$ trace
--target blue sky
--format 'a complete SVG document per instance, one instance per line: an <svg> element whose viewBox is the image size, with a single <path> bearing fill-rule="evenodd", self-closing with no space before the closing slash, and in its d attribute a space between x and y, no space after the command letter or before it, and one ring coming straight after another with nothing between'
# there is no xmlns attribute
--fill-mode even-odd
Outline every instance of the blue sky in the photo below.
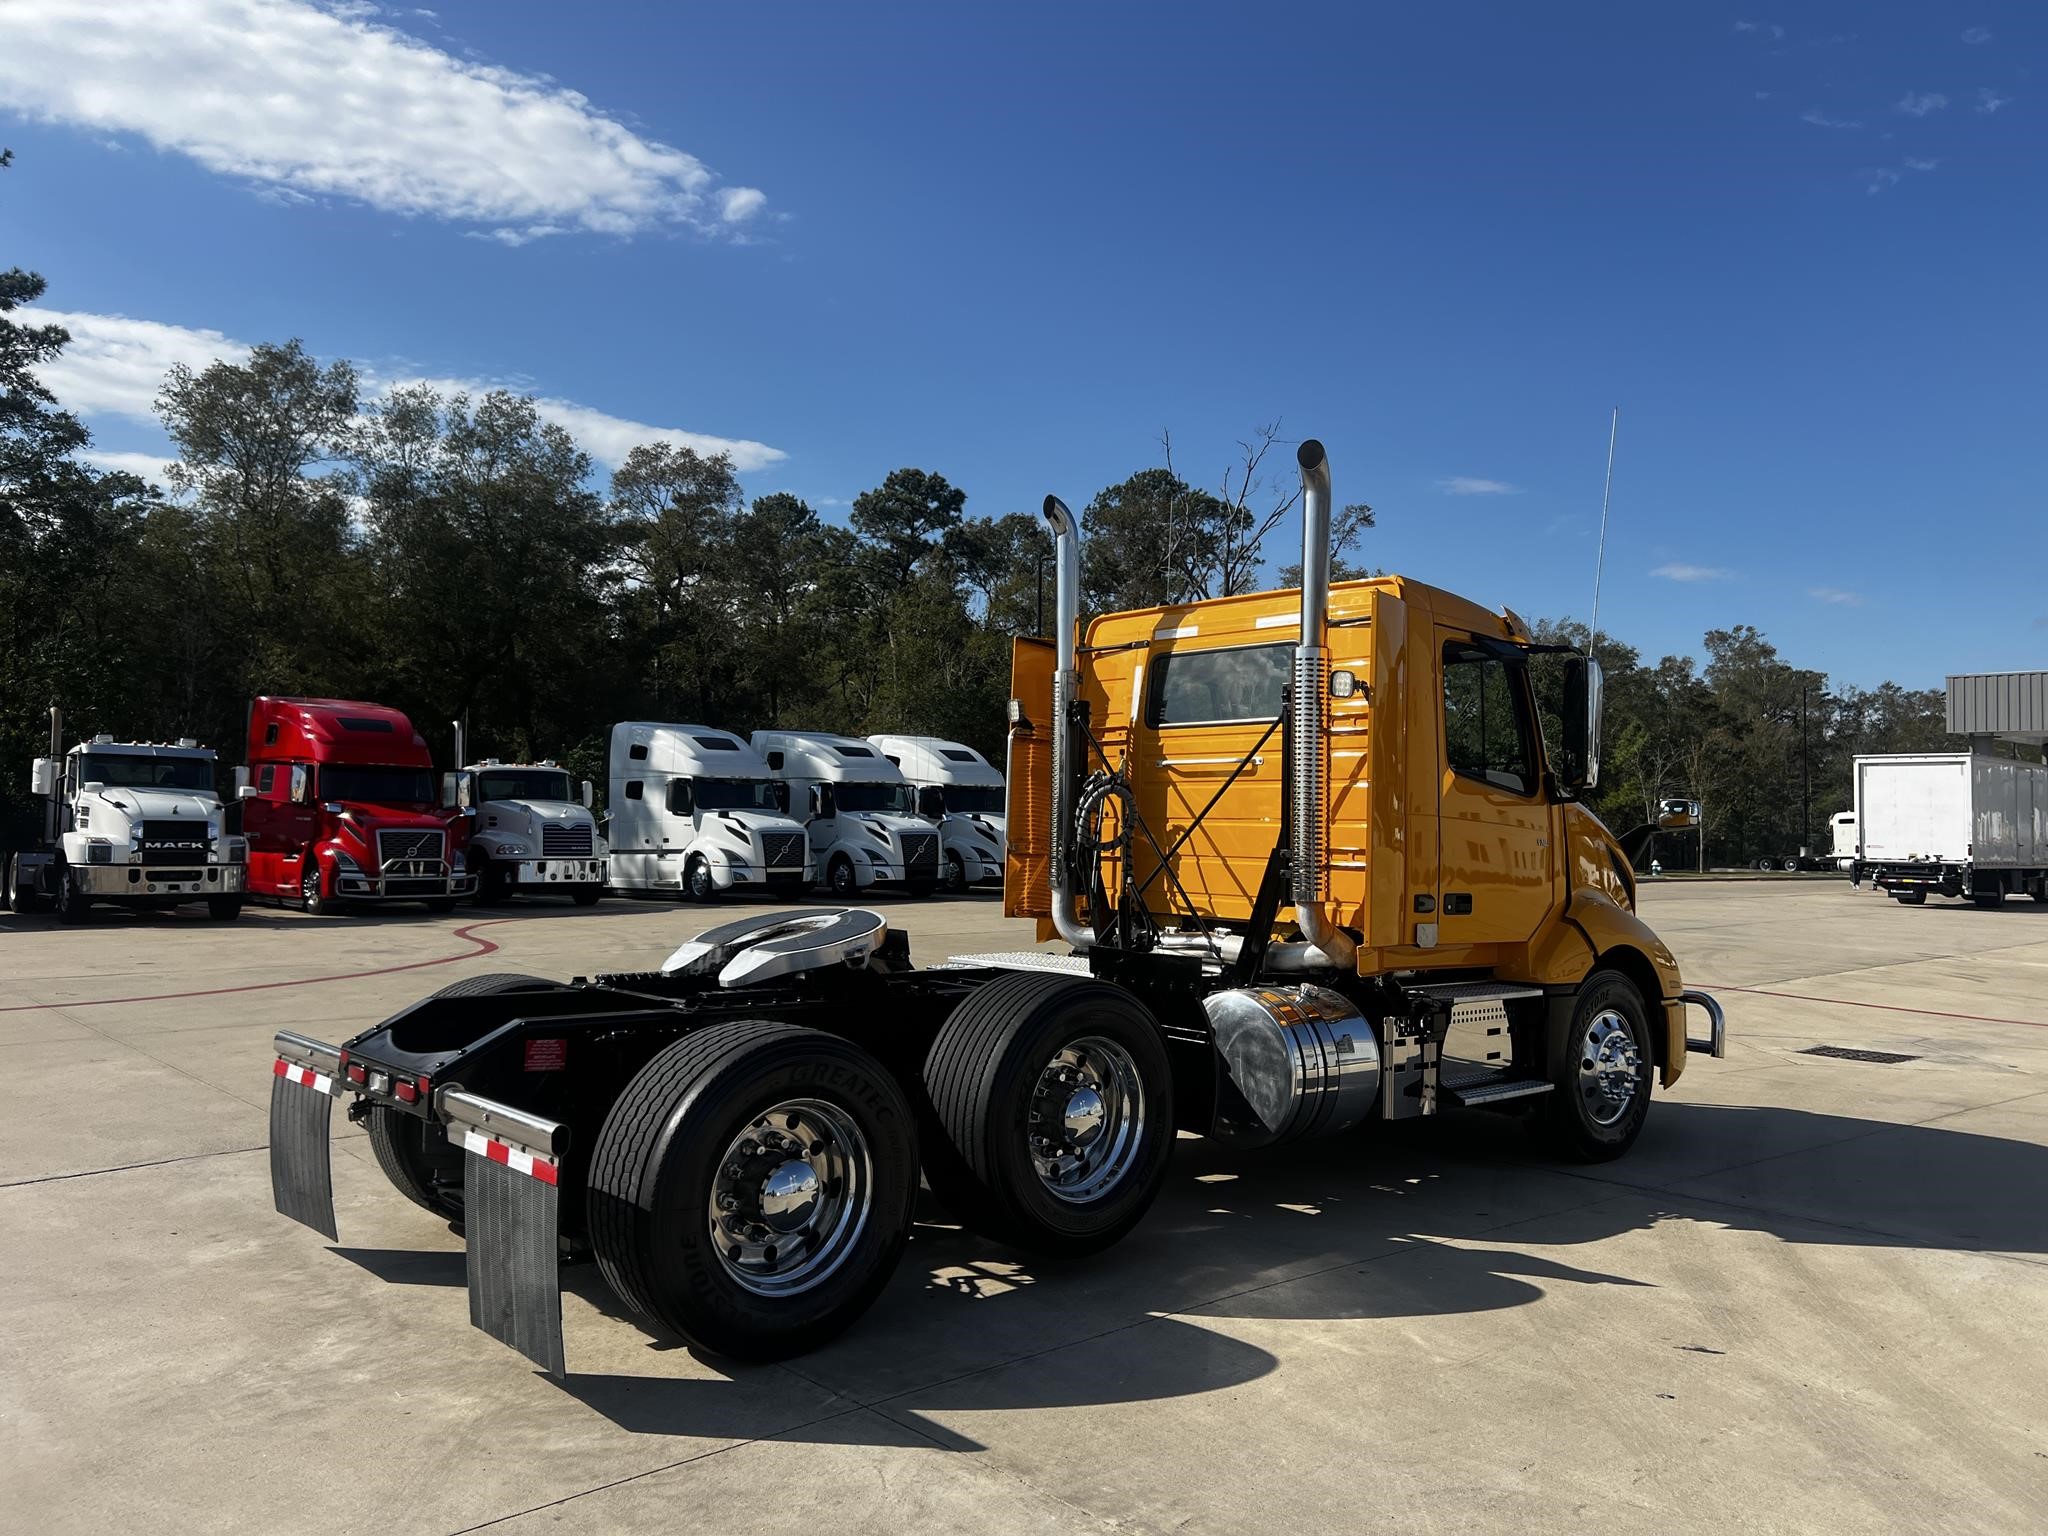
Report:
<svg viewBox="0 0 2048 1536"><path fill-rule="evenodd" d="M1327 442L1340 497L1380 509L1365 559L1531 615L1587 615L1609 408L1623 411L1601 624L1654 655L1697 650L1704 628L1746 621L1839 682L1938 686L1945 672L2048 665L2048 430L2046 9L2034 4L1231 6L311 5L278 0L176 0L118 11L77 0L10 0L0 53L0 135L19 159L0 186L0 260L41 269L80 342L57 382L111 454L162 454L145 408L163 364L290 336L391 379L509 382L548 398L604 457L652 427L733 443L750 494L793 489L833 514L898 465L934 468L968 491L971 514L1031 509L1048 488L1074 502L1156 460L1163 427L1184 475L1212 485L1258 423Z"/></svg>

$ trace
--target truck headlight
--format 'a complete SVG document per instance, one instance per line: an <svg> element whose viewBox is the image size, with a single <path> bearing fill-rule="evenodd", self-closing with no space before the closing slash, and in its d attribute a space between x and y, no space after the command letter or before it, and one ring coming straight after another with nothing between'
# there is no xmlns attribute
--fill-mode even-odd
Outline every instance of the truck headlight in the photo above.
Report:
<svg viewBox="0 0 2048 1536"><path fill-rule="evenodd" d="M113 847L111 841L101 838L93 838L88 840L86 847L87 864L112 864Z"/></svg>
<svg viewBox="0 0 2048 1536"><path fill-rule="evenodd" d="M497 843L495 856L510 858L525 858L531 851L526 843L515 840L504 840Z"/></svg>

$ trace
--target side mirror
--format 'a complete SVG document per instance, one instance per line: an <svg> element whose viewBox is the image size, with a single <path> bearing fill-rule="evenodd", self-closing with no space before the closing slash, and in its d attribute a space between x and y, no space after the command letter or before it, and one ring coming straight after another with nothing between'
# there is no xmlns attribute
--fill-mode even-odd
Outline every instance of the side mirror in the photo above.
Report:
<svg viewBox="0 0 2048 1536"><path fill-rule="evenodd" d="M837 816L836 799L832 786L828 783L822 783L814 786L811 791L812 812L814 816L829 819Z"/></svg>
<svg viewBox="0 0 2048 1536"><path fill-rule="evenodd" d="M250 771L245 765L233 769L233 782L239 799L240 792L250 785Z"/></svg>
<svg viewBox="0 0 2048 1536"><path fill-rule="evenodd" d="M786 781L776 780L770 783L770 797L777 811L784 815L789 815L791 802L789 785Z"/></svg>
<svg viewBox="0 0 2048 1536"><path fill-rule="evenodd" d="M50 758L35 758L32 765L31 784L31 794L38 797L47 797L54 794L57 776L57 761Z"/></svg>
<svg viewBox="0 0 2048 1536"><path fill-rule="evenodd" d="M293 765L290 771L289 799L292 804L305 804L309 798L310 788L310 776L307 768L303 765Z"/></svg>
<svg viewBox="0 0 2048 1536"><path fill-rule="evenodd" d="M236 799L242 801L250 800L259 798L261 793L257 786L244 782L238 782L236 786ZM238 770L238 779L246 779L246 770Z"/></svg>
<svg viewBox="0 0 2048 1536"><path fill-rule="evenodd" d="M331 802L323 802L321 809L325 814L337 816L343 814L344 806L339 802Z"/></svg>
<svg viewBox="0 0 2048 1536"><path fill-rule="evenodd" d="M460 774L453 772L444 772L441 779L441 806L445 809L454 809L460 805L458 785Z"/></svg>
<svg viewBox="0 0 2048 1536"><path fill-rule="evenodd" d="M942 786L928 785L919 790L917 802L919 813L928 818L936 820L941 819L946 815L945 801Z"/></svg>
<svg viewBox="0 0 2048 1536"><path fill-rule="evenodd" d="M666 794L666 809L672 815L691 815L694 810L693 783L689 778L674 778L669 781Z"/></svg>
<svg viewBox="0 0 2048 1536"><path fill-rule="evenodd" d="M587 809L594 807L594 788L592 782L586 779L580 782L580 802Z"/></svg>
<svg viewBox="0 0 2048 1536"><path fill-rule="evenodd" d="M1594 658L1575 656L1566 661L1560 770L1558 777L1562 786L1576 796L1597 786L1600 761L1600 735L1604 679L1600 663Z"/></svg>
<svg viewBox="0 0 2048 1536"><path fill-rule="evenodd" d="M1699 802L1682 799L1668 799L1661 803L1656 824L1660 830L1683 830L1699 825L1701 810Z"/></svg>

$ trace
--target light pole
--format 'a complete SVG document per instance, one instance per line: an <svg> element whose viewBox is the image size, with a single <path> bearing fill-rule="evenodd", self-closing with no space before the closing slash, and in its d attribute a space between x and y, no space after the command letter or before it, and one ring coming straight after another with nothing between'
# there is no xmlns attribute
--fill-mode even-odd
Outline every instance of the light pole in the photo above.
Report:
<svg viewBox="0 0 2048 1536"><path fill-rule="evenodd" d="M1800 724L1801 728L1802 811L1800 854L1803 859L1809 856L1811 851L1810 830L1810 780L1808 746L1808 701L1812 685L1802 685Z"/></svg>

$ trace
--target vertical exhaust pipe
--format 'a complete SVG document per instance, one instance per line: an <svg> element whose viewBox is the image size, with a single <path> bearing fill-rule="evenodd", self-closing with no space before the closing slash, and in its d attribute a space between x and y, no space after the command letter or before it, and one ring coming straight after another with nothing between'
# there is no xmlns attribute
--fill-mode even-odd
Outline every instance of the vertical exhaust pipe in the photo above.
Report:
<svg viewBox="0 0 2048 1536"><path fill-rule="evenodd" d="M1071 842L1074 835L1074 812L1070 796L1077 774L1076 750L1069 717L1079 686L1076 651L1080 574L1079 526L1069 509L1057 496L1047 495L1041 508L1055 543L1055 664L1052 710L1052 773L1049 854L1052 917L1059 936L1078 952L1090 949L1095 935L1078 917L1072 878Z"/></svg>
<svg viewBox="0 0 2048 1536"><path fill-rule="evenodd" d="M44 833L46 846L54 847L58 838L59 810L63 792L63 771L64 753L62 717L60 707L54 704L49 708L50 730L48 756L56 767L50 795L46 797L44 811Z"/></svg>
<svg viewBox="0 0 2048 1536"><path fill-rule="evenodd" d="M1325 450L1318 440L1302 442L1296 454L1302 478L1303 524L1300 630L1292 677L1291 890L1298 924L1310 947L1321 954L1309 959L1342 968L1353 964L1356 945L1330 918L1325 909L1327 853L1327 759L1326 716L1329 666L1326 641L1330 566L1331 482Z"/></svg>

